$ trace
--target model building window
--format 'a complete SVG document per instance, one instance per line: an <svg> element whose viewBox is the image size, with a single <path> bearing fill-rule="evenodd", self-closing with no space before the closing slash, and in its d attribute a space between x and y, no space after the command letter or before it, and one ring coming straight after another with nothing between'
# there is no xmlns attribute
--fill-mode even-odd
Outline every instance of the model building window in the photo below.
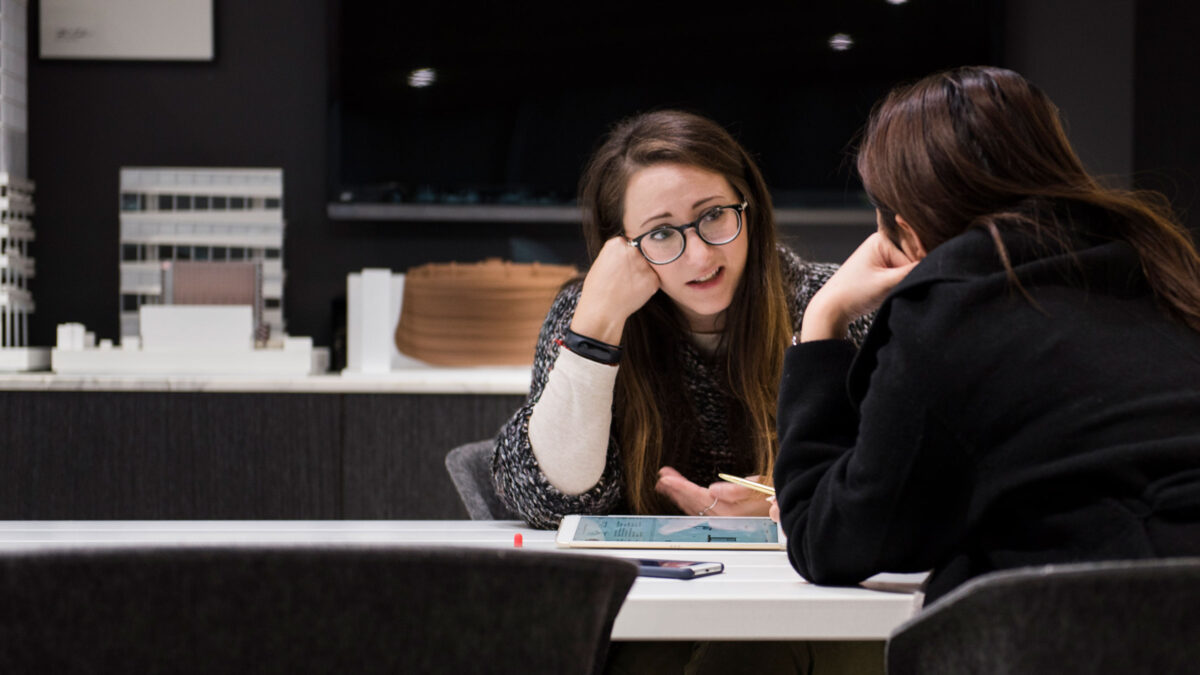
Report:
<svg viewBox="0 0 1200 675"><path fill-rule="evenodd" d="M124 312L136 312L138 308L139 304L138 305L139 296L135 294L121 294L122 310Z"/></svg>
<svg viewBox="0 0 1200 675"><path fill-rule="evenodd" d="M265 251L265 259L279 259L281 253L280 249L276 248L266 248Z"/></svg>
<svg viewBox="0 0 1200 675"><path fill-rule="evenodd" d="M205 246L197 246L193 248L193 260L200 261L208 261L210 252L209 247Z"/></svg>
<svg viewBox="0 0 1200 675"><path fill-rule="evenodd" d="M267 309L279 309L281 305L281 300L278 298L264 298L264 307Z"/></svg>
<svg viewBox="0 0 1200 675"><path fill-rule="evenodd" d="M173 195L157 195L157 208L161 211L173 211Z"/></svg>
<svg viewBox="0 0 1200 675"><path fill-rule="evenodd" d="M144 202L143 195L138 193L121 193L121 207L122 211L139 211L144 210Z"/></svg>
<svg viewBox="0 0 1200 675"><path fill-rule="evenodd" d="M229 197L229 206L230 210L243 210L245 207L245 198L241 197Z"/></svg>
<svg viewBox="0 0 1200 675"><path fill-rule="evenodd" d="M177 195L175 201L176 210L192 210L192 197L189 195Z"/></svg>
<svg viewBox="0 0 1200 675"><path fill-rule="evenodd" d="M222 261L226 260L227 256L227 247L216 246L212 248L212 260L217 261Z"/></svg>
<svg viewBox="0 0 1200 675"><path fill-rule="evenodd" d="M245 257L245 249L237 247L229 247L229 260L243 260Z"/></svg>
<svg viewBox="0 0 1200 675"><path fill-rule="evenodd" d="M212 199L212 210L227 210L227 201L226 197L220 196L213 196Z"/></svg>
<svg viewBox="0 0 1200 675"><path fill-rule="evenodd" d="M158 248L158 256L159 260L172 260L174 257L174 247L170 245L160 245Z"/></svg>
<svg viewBox="0 0 1200 675"><path fill-rule="evenodd" d="M193 208L196 210L207 210L209 207L209 197L207 196L198 195L193 198Z"/></svg>
<svg viewBox="0 0 1200 675"><path fill-rule="evenodd" d="M277 198L269 198L271 197L265 199L265 209L279 209L281 205L281 200Z"/></svg>
<svg viewBox="0 0 1200 675"><path fill-rule="evenodd" d="M175 246L175 260L192 260L192 251L190 246Z"/></svg>
<svg viewBox="0 0 1200 675"><path fill-rule="evenodd" d="M141 260L141 246L136 244L122 244L122 261L136 261Z"/></svg>

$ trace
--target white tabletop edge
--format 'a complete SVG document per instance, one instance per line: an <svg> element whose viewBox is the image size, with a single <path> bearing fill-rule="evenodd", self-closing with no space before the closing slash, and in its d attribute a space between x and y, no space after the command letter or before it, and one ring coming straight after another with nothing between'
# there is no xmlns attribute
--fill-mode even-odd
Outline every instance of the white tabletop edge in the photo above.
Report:
<svg viewBox="0 0 1200 675"><path fill-rule="evenodd" d="M555 531L533 529L514 521L0 521L0 551L24 551L137 546L290 545L350 546L365 545L514 547L514 534L522 534L523 549L575 555L608 555L627 558L643 557L724 562L725 573L688 581L638 577L614 625L613 640L737 639L742 640L800 639L839 640L882 640L917 610L915 594L854 587L826 587L809 584L793 571L783 551L745 551L598 549L560 549L554 546ZM879 575L872 580L916 587L925 575Z"/></svg>

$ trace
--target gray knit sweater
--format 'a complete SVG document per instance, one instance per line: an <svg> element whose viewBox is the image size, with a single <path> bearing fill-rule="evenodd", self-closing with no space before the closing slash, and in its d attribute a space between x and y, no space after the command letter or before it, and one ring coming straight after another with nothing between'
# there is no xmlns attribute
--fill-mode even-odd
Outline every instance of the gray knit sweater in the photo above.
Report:
<svg viewBox="0 0 1200 675"><path fill-rule="evenodd" d="M599 481L590 489L578 495L565 494L552 485L542 473L529 441L528 425L533 408L538 401L561 348L557 343L571 322L583 285L578 282L565 287L556 297L540 333L536 349L529 397L498 433L493 460L493 477L500 500L534 527L555 528L565 514L607 514L623 508L625 500L619 449L614 434L610 436L605 468ZM696 439L684 476L702 486L716 481L718 471L744 475L750 471L751 458L738 456L733 448L741 446L729 442L728 421L733 401L714 363L689 344L685 344L681 355L684 387L693 403L697 422ZM790 289L788 304L794 331L799 330L804 309L815 293L837 269L836 265L803 261L789 249L781 246L779 250L785 286ZM850 325L851 339L860 342L869 324L867 318Z"/></svg>

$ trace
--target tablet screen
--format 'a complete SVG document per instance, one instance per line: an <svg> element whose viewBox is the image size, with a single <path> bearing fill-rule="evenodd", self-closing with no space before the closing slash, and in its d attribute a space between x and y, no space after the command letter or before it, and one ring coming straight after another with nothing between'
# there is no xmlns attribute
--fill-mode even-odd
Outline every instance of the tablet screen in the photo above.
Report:
<svg viewBox="0 0 1200 675"><path fill-rule="evenodd" d="M774 522L764 517L698 517L676 516L579 516L579 522L569 543L580 545L659 544L718 548L751 546L773 548L779 547L778 528Z"/></svg>

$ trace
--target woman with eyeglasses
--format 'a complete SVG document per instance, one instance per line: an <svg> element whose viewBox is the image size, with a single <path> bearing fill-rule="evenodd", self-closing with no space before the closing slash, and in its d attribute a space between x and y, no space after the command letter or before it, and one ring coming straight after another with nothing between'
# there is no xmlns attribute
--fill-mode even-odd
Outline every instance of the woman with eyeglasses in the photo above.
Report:
<svg viewBox="0 0 1200 675"><path fill-rule="evenodd" d="M1042 92L1012 70L970 66L937 74L893 91L873 112L857 158L858 171L878 208L879 231L863 244L809 303L798 344L787 351L779 410L780 455L775 470L778 504L792 562L805 578L818 583L853 584L879 572L932 571L926 589L926 604L976 575L1005 568L1067 562L1200 555L1200 254L1160 195L1108 189L1088 175L1066 138L1056 108ZM879 307L861 351L846 339L848 319Z"/></svg>
<svg viewBox="0 0 1200 675"><path fill-rule="evenodd" d="M761 494L727 483L716 484L718 473L770 477L776 449L775 410L782 355L809 299L837 267L805 262L777 242L770 197L760 172L746 151L718 123L678 110L639 115L616 125L592 157L580 182L584 232L592 263L583 280L564 287L551 308L537 344L530 396L497 436L493 475L501 500L535 527L554 528L565 514L636 514L767 515L769 505ZM865 321L850 329L861 334Z"/></svg>

